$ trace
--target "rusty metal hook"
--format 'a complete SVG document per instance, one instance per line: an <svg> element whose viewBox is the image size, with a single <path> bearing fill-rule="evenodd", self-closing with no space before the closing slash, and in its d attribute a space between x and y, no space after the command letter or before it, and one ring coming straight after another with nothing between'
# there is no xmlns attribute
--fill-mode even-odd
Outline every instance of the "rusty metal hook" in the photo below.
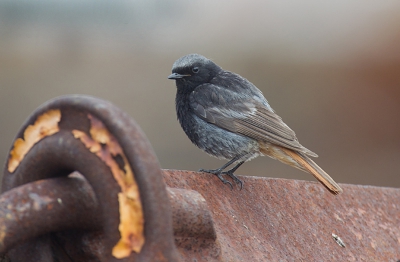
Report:
<svg viewBox="0 0 400 262"><path fill-rule="evenodd" d="M4 170L2 192L8 191L16 187L39 180L57 177L64 177L74 171L79 171L90 184L100 205L100 213L101 229L104 233L105 261L181 261L174 243L170 205L159 165L147 139L135 122L124 112L110 103L93 97L78 95L70 95L57 98L46 103L37 109L24 124L16 137ZM23 250L35 250L37 243L31 241L15 247L12 254L24 254ZM7 240L13 236L7 234L0 237L3 248L7 249L7 243L15 243ZM48 247L48 241L42 239L43 247ZM139 213L144 214L141 219Z"/></svg>

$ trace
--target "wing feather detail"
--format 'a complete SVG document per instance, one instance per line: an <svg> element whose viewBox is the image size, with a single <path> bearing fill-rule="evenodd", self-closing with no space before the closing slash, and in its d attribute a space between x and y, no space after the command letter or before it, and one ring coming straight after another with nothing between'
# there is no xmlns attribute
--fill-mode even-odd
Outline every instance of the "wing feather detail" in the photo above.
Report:
<svg viewBox="0 0 400 262"><path fill-rule="evenodd" d="M192 109L197 116L206 121L219 127L235 133L241 134L259 141L271 143L300 152L310 156L317 157L317 155L300 144L293 130L289 128L273 110L263 96L259 96L260 91L256 92L254 96L241 93L241 89L234 90L233 88L227 88L211 84L203 84L195 89L190 96L190 104Z"/></svg>

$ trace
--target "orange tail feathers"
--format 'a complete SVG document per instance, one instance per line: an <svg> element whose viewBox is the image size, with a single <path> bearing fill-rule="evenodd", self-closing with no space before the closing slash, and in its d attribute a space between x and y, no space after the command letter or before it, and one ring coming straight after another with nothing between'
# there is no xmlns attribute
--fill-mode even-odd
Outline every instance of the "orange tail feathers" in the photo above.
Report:
<svg viewBox="0 0 400 262"><path fill-rule="evenodd" d="M285 148L281 147L281 150L285 153L295 161L301 166L303 170L308 172L311 174L320 182L332 193L336 195L342 192L343 191L337 183L321 168L312 160L309 157L304 154Z"/></svg>

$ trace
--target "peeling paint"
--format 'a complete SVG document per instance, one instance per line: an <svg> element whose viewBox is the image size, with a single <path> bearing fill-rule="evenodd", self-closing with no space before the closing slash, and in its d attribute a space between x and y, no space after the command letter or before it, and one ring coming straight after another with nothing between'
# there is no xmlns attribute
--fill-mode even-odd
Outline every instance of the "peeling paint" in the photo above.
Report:
<svg viewBox="0 0 400 262"><path fill-rule="evenodd" d="M10 156L8 162L8 172L13 173L25 156L34 145L42 139L53 134L58 132L59 130L58 124L61 118L61 113L59 109L54 109L46 112L39 116L33 125L29 125L24 132L23 138L17 138L14 143L13 148L10 153Z"/></svg>
<svg viewBox="0 0 400 262"><path fill-rule="evenodd" d="M135 180L133 172L125 155L121 147L118 142L106 128L100 120L89 114L88 117L91 123L90 136L79 130L72 130L74 137L80 140L90 151L98 156L110 169L115 179L121 188L121 193L118 194L118 198L120 215L120 220L119 229L121 238L112 250L113 257L120 258L128 257L132 251L139 253L144 244L144 220L142 206L139 193L139 189ZM123 162L123 168L122 170L115 159L115 157L120 156Z"/></svg>

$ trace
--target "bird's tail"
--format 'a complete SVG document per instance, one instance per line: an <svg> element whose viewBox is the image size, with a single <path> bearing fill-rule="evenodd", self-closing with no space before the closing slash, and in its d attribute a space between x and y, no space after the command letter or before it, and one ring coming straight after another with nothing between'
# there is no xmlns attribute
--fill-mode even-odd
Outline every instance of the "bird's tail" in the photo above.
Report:
<svg viewBox="0 0 400 262"><path fill-rule="evenodd" d="M260 149L261 153L291 166L299 169L303 171L311 174L320 182L332 193L336 195L342 192L342 190L340 187L329 175L304 153L294 151L290 149L279 146L273 146L269 145L262 145Z"/></svg>
<svg viewBox="0 0 400 262"><path fill-rule="evenodd" d="M332 193L336 195L342 192L342 190L338 184L321 168L312 160L306 155L300 152L296 152L292 150L284 148L282 148L282 152L283 151L295 161L296 161L299 166L301 166L301 170L305 171L311 174L320 182Z"/></svg>

